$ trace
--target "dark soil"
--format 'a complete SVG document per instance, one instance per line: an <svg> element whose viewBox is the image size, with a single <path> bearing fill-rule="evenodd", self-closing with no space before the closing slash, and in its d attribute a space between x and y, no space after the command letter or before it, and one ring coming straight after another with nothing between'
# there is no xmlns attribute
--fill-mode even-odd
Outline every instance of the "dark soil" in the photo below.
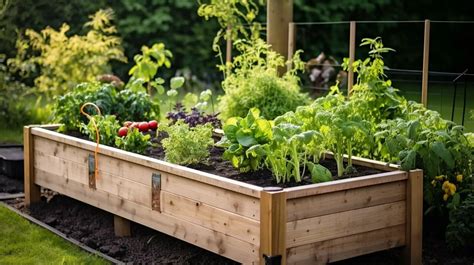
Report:
<svg viewBox="0 0 474 265"><path fill-rule="evenodd" d="M23 185L23 181L20 179L11 178L6 176L2 174L0 174L0 193L18 193L23 192L24 187Z"/></svg>
<svg viewBox="0 0 474 265"><path fill-rule="evenodd" d="M119 238L114 236L113 225L113 215L104 211L67 197L50 193L45 193L42 202L32 206L29 211L24 208L22 199L12 200L8 203L73 238L95 249L119 260L136 264L233 264L237 263L200 248L138 224L132 222L132 237ZM425 233L423 240L423 265L472 265L474 261L474 251L468 251L453 253L448 250L443 238L437 234ZM334 263L338 265L377 265L381 264L388 265L396 265L401 264L402 248L374 253Z"/></svg>

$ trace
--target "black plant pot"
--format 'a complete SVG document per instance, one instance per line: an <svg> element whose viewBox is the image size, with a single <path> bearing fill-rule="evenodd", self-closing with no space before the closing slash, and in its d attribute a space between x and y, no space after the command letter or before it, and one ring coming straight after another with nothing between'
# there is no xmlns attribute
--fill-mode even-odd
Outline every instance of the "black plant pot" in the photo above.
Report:
<svg viewBox="0 0 474 265"><path fill-rule="evenodd" d="M2 145L0 148L0 173L7 176L11 178L23 179L24 175L24 168L23 145Z"/></svg>

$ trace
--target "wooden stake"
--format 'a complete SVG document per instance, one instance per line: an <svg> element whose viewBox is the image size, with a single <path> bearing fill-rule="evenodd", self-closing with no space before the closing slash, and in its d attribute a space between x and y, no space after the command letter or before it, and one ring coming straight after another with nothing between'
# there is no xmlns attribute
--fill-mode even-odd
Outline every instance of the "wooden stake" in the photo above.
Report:
<svg viewBox="0 0 474 265"><path fill-rule="evenodd" d="M290 60L295 51L295 50L296 42L295 44L296 38L295 40L296 34L296 24L292 22L289 23L288 43L288 56ZM292 69L293 65L289 60L287 66L287 71L289 71Z"/></svg>
<svg viewBox="0 0 474 265"><path fill-rule="evenodd" d="M287 59L289 58L288 49L289 23L293 21L293 0L267 0L267 43L271 45L274 51L275 51L282 55ZM284 73L285 69L281 68L279 72L282 74Z"/></svg>
<svg viewBox="0 0 474 265"><path fill-rule="evenodd" d="M260 263L261 265L265 264L265 260L264 255L268 257L272 257L281 255L281 264L286 264L286 223L287 219L286 204L286 192L281 188L265 188L261 193L260 204L261 208L260 217Z"/></svg>
<svg viewBox="0 0 474 265"><path fill-rule="evenodd" d="M39 202L41 197L40 186L35 184L34 169L34 147L33 136L31 133L32 126L25 126L24 129L24 182L25 202L25 206L28 207L33 203Z"/></svg>
<svg viewBox="0 0 474 265"><path fill-rule="evenodd" d="M406 233L406 246L404 252L405 263L412 265L422 265L422 230L423 208L423 170L413 170L408 173L407 198L407 204L406 208L407 210Z"/></svg>
<svg viewBox="0 0 474 265"><path fill-rule="evenodd" d="M429 67L429 60L430 38L430 20L425 20L424 33L424 43L423 62L422 83L422 87L421 100L422 104L426 107L427 106L428 92Z"/></svg>
<svg viewBox="0 0 474 265"><path fill-rule="evenodd" d="M348 80L348 96L350 96L354 82L354 73L352 65L355 59L355 55L356 37L356 22L351 20L350 25L350 30L349 51L349 61Z"/></svg>
<svg viewBox="0 0 474 265"><path fill-rule="evenodd" d="M129 220L119 216L115 215L114 216L114 228L115 236L120 237L124 237L131 236L130 220L129 222Z"/></svg>
<svg viewBox="0 0 474 265"><path fill-rule="evenodd" d="M226 32L227 39L226 42L226 62L232 62L232 41L231 32L231 28L229 25Z"/></svg>

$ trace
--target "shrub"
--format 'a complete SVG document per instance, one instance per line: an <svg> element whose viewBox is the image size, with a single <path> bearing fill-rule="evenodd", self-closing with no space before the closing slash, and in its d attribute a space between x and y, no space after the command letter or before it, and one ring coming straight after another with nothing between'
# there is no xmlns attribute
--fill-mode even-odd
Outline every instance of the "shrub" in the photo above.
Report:
<svg viewBox="0 0 474 265"><path fill-rule="evenodd" d="M474 193L471 193L459 206L458 208L454 209L450 212L450 223L447 227L446 234L446 240L449 248L453 250L457 250L460 248L467 246L473 246L474 238Z"/></svg>
<svg viewBox="0 0 474 265"><path fill-rule="evenodd" d="M209 156L209 147L213 146L212 132L212 128L211 124L199 125L195 127L191 127L182 120L178 120L174 125L160 127L160 129L168 133L169 137L162 140L162 144L165 151L165 160L176 164L185 165L196 164L205 162Z"/></svg>

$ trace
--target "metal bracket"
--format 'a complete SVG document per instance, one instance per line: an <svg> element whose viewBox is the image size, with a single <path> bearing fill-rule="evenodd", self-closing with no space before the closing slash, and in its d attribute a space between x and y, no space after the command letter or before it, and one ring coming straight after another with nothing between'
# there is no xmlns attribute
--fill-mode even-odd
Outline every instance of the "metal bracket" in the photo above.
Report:
<svg viewBox="0 0 474 265"><path fill-rule="evenodd" d="M88 169L89 177L89 187L93 189L96 189L96 185L95 170L95 160L94 155L90 154L89 153L88 159L88 163L89 171Z"/></svg>
<svg viewBox="0 0 474 265"><path fill-rule="evenodd" d="M263 257L265 261L265 265L281 265L282 259L282 255L268 256L265 254L263 254Z"/></svg>
<svg viewBox="0 0 474 265"><path fill-rule="evenodd" d="M159 173L152 173L152 209L156 211L161 212L160 200L161 190L161 173L157 172Z"/></svg>

